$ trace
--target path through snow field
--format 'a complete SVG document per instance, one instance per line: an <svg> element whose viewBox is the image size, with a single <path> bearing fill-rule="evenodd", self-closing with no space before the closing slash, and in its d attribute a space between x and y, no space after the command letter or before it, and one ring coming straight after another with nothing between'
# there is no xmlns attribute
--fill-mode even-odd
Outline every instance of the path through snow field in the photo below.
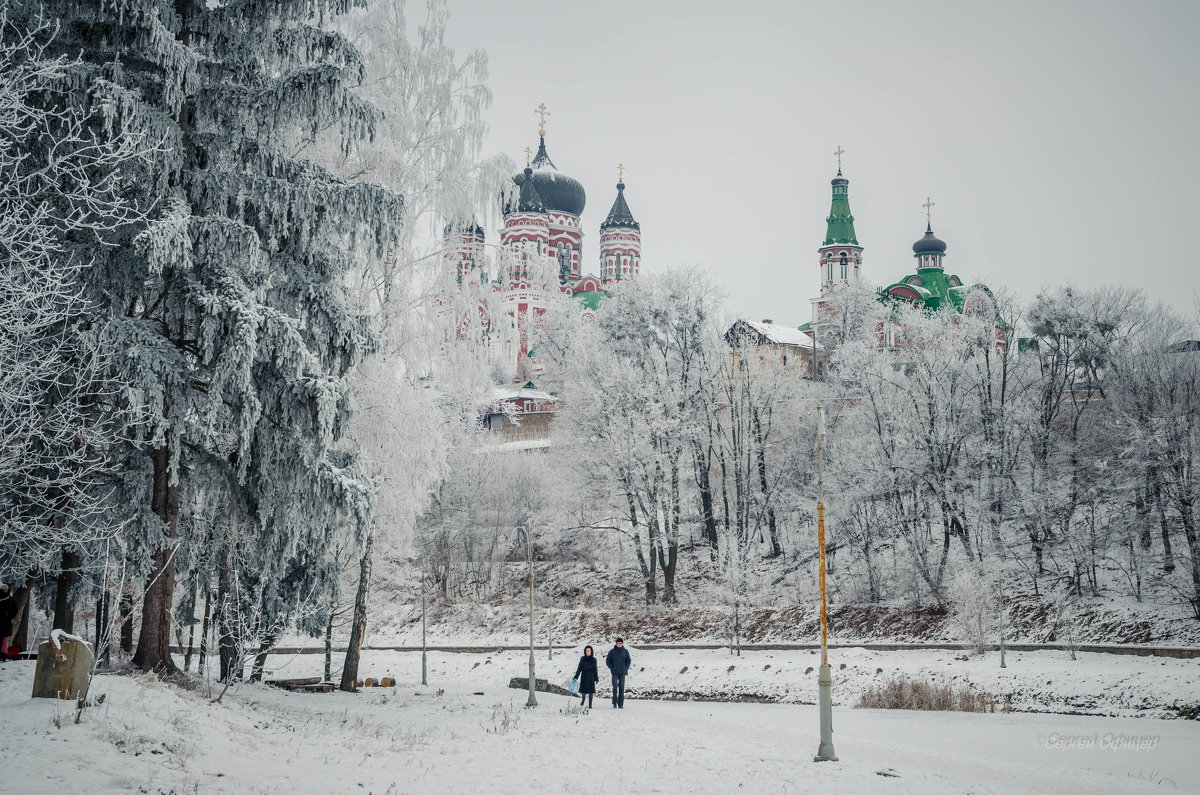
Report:
<svg viewBox="0 0 1200 795"><path fill-rule="evenodd" d="M499 686L512 670L500 664L466 684L433 684L425 689L410 679L393 688L369 688L357 694L298 694L259 685L239 685L217 706L201 693L166 685L150 677L98 676L94 692L107 697L75 726L70 703L30 698L33 663L0 665L0 715L4 726L5 792L292 793L323 792L406 793L652 792L657 793L793 793L827 791L846 793L1090 793L1200 791L1200 722L1070 715L923 713L838 708L833 719L839 763L812 763L817 743L817 709L806 705L627 700L625 710L612 710L601 692L590 714L573 714L574 699L540 693L538 709L524 710L525 693Z"/></svg>

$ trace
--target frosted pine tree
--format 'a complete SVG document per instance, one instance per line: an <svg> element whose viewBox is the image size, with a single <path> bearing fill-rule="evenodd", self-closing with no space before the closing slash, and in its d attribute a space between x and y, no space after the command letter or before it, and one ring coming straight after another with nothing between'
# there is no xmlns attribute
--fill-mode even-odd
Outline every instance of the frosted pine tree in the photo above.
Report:
<svg viewBox="0 0 1200 795"><path fill-rule="evenodd" d="M329 18L359 4L345 0L255 0L217 5L201 0L100 2L45 2L64 24L58 47L81 58L71 102L83 105L102 95L110 123L129 123L168 145L140 177L140 199L156 213L152 222L115 250L102 252L92 273L92 292L112 319L104 333L129 404L148 407L150 419L135 429L136 457L123 485L143 510L130 535L130 547L148 574L135 664L145 669L175 670L169 651L176 555L190 540L222 548L216 560L235 560L233 544L253 550L257 600L265 614L285 614L329 584L325 553L342 526L369 522L370 490L348 456L332 453L350 414L347 374L375 345L367 322L346 303L342 279L359 259L379 256L393 244L403 202L392 190L346 180L293 154L305 140L331 134L346 152L373 133L380 114L352 91L364 72L360 55L343 36L324 27ZM218 493L212 505L235 506L250 524L245 535L181 527L181 487Z"/></svg>
<svg viewBox="0 0 1200 795"><path fill-rule="evenodd" d="M84 553L118 532L102 483L115 437L110 410L111 391L87 321L90 308L83 295L83 281L92 260L77 242L108 246L121 226L139 221L140 215L125 198L127 169L153 146L144 138L115 126L104 140L95 140L91 130L101 122L99 110L87 107L56 108L52 100L63 88L69 74L69 61L46 52L53 28L45 20L13 20L0 9L0 522L0 580L32 584L34 573L59 573L59 603L69 609L56 610L55 625L70 629L69 595Z"/></svg>

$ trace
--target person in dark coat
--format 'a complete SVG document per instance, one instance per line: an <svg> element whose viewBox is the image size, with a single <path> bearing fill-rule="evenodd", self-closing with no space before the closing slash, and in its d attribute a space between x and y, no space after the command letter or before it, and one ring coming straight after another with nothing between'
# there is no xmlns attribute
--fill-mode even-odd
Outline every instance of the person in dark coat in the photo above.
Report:
<svg viewBox="0 0 1200 795"><path fill-rule="evenodd" d="M579 693L581 697L581 708L586 703L590 709L598 680L598 667L592 646L587 645L577 667L574 678L579 681Z"/></svg>
<svg viewBox="0 0 1200 795"><path fill-rule="evenodd" d="M617 637L613 648L609 652L606 657L606 664L610 671L612 678L612 703L614 708L623 708L625 684L625 679L631 664L631 659L628 650L624 648L622 638Z"/></svg>
<svg viewBox="0 0 1200 795"><path fill-rule="evenodd" d="M0 584L0 660L7 660L7 654L13 629L13 622L17 611L16 598L8 584Z"/></svg>

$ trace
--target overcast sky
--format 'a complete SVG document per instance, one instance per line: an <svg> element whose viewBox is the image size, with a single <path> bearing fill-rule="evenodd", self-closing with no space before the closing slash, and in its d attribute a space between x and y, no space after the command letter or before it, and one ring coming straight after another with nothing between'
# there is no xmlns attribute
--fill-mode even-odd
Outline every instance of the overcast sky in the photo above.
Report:
<svg viewBox="0 0 1200 795"><path fill-rule="evenodd" d="M946 270L1029 299L1045 288L1067 283L1131 285L1190 313L1200 291L1197 230L1200 225L1200 46L1200 2L736 2L451 0L450 39L461 54L476 47L488 50L494 101L485 153L504 152L517 161L537 140L536 104L549 106L547 147L558 168L584 183L588 203L583 216L585 272L597 272L599 226L615 197L616 163L625 163L626 197L643 231L643 273L688 263L706 268L726 293L728 308L742 316L796 325L807 321L818 284L816 250L822 242L839 144L868 280L889 284L913 268L911 244L924 234L926 196L933 197L933 229L947 244Z"/></svg>

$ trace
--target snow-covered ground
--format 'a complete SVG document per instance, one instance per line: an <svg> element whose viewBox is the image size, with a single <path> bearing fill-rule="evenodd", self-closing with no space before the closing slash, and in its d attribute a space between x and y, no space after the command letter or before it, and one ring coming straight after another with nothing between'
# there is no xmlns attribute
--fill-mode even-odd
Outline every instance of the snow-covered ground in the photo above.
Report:
<svg viewBox="0 0 1200 795"><path fill-rule="evenodd" d="M604 681L593 711L582 716L568 709L575 699L540 693L538 710L524 710L525 692L507 688L508 679L527 672L528 653L429 655L429 687L419 686L420 654L367 652L362 667L363 676L397 675L401 685L353 693L297 694L259 685L238 685L216 706L200 691L183 690L148 677L100 676L93 692L107 697L75 726L70 703L30 698L33 663L0 665L0 712L4 726L5 787L14 792L482 792L802 792L828 787L844 792L1194 792L1200 790L1200 722L1078 715L925 713L837 708L834 719L837 764L813 764L818 720L815 707L799 704L722 703L628 699L624 710L611 710ZM815 676L802 673L816 658L803 652L755 652L731 659L716 652L634 650L631 692L659 687L668 680L675 691L703 686L766 690L768 681L803 682L815 693ZM1116 671L1090 658L1069 665L1025 654L1006 670L1071 681L1079 693L1108 687ZM1175 688L1182 698L1196 698L1195 662L1174 661L1143 677L1133 672L1145 659L1115 657L1127 670L1129 687ZM846 702L867 660L841 652L832 659L839 702ZM279 677L319 671L320 655L303 655L268 663ZM552 661L537 659L539 675L565 680L574 669L575 655L560 654ZM975 663L952 662L946 669L975 675Z"/></svg>
<svg viewBox="0 0 1200 795"><path fill-rule="evenodd" d="M1015 711L1073 713L1136 717L1175 717L1180 711L1200 707L1200 663L1194 660L1083 653L1073 662L1066 651L1009 652L1006 669L999 668L999 653L961 659L966 654L950 650L875 651L859 648L831 650L835 705L854 706L864 690L899 676L964 685L996 697L998 711L1008 696ZM817 651L743 651L739 658L722 649L642 650L633 645L634 669L628 683L632 694L651 698L752 701L809 704L816 702ZM430 683L457 682L489 687L504 686L512 676L527 676L528 651L508 651L489 654L429 653ZM360 678L389 676L420 681L420 653L366 650L360 668ZM277 655L268 659L268 679L322 675L323 655ZM571 678L581 649L557 652L551 662L542 648L535 656L538 676L559 684ZM597 644L597 654L602 657L608 647ZM335 670L342 660L334 656Z"/></svg>

